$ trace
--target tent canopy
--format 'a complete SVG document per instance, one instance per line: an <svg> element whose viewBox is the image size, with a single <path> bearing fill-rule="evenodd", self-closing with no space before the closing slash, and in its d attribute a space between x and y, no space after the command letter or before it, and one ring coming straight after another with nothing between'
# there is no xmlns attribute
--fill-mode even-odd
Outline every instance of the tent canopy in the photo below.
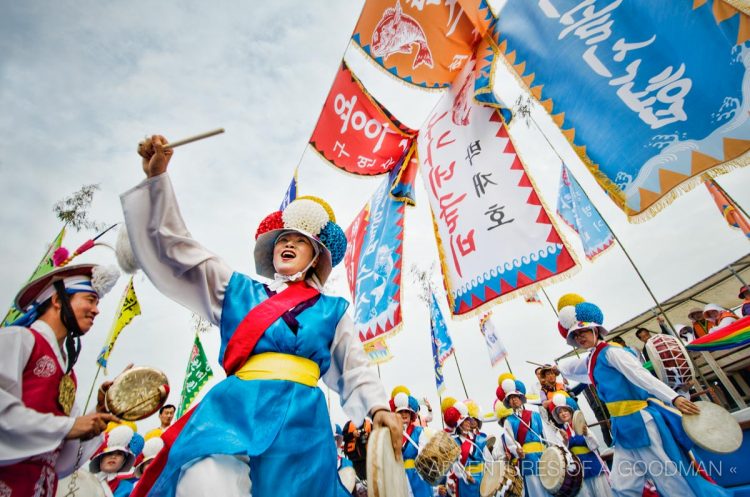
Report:
<svg viewBox="0 0 750 497"><path fill-rule="evenodd" d="M727 309L734 310L741 306L742 300L738 298L739 290L743 283L750 284L750 253L677 294L661 302L661 306L667 317L668 322L674 325L680 323L689 325L690 321L687 316L690 310L695 307L703 308L707 303L717 304ZM655 306L610 329L608 340L620 335L628 345L637 345L638 350L643 345L634 334L637 329L642 327L658 333L660 328L656 318L659 313L659 308ZM571 352L561 356L558 360L575 355Z"/></svg>

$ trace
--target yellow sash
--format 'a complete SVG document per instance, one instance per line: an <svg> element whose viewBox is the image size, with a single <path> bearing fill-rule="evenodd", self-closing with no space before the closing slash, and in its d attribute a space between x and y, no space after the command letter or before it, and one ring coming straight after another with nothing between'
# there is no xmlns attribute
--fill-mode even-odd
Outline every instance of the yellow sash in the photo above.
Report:
<svg viewBox="0 0 750 497"><path fill-rule="evenodd" d="M533 453L542 452L544 451L544 447L542 443L538 442L530 442L523 444L523 449L524 453Z"/></svg>
<svg viewBox="0 0 750 497"><path fill-rule="evenodd" d="M294 355L271 352L252 355L234 375L243 380L286 380L312 387L316 386L320 377L319 366L314 361Z"/></svg>
<svg viewBox="0 0 750 497"><path fill-rule="evenodd" d="M625 401L607 402L606 406L610 413L611 417L618 417L633 414L647 407L648 402L644 400L623 400Z"/></svg>

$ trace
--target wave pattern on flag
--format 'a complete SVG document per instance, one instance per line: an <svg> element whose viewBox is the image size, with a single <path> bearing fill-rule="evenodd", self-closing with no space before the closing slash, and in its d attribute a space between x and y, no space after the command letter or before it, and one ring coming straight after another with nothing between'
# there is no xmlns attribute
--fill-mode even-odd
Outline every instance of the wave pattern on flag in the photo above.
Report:
<svg viewBox="0 0 750 497"><path fill-rule="evenodd" d="M64 226L49 246L39 263L28 280L27 283L49 272L54 269L53 255L56 250L61 247L66 231ZM17 309L12 304L2 322L2 326L6 326L20 318L24 313Z"/></svg>
<svg viewBox="0 0 750 497"><path fill-rule="evenodd" d="M181 394L181 398L179 408L177 413L177 417L188 410L202 388L210 379L213 375L213 371L209 364L200 340L198 334L196 334L194 344L191 351L191 355L188 364Z"/></svg>
<svg viewBox="0 0 750 497"><path fill-rule="evenodd" d="M750 38L750 18L722 0L679 1L661 0L638 0L599 2L572 0L552 0L541 2L509 0L498 19L498 45L505 59L551 116L609 197L634 221L642 221L658 212L682 192L698 184L703 171L713 176L750 163L750 117L747 111L750 88L750 49L745 42Z"/></svg>
<svg viewBox="0 0 750 497"><path fill-rule="evenodd" d="M591 261L614 244L614 237L598 211L565 165L562 165L557 207L557 213L566 224L578 234L581 240L586 258Z"/></svg>
<svg viewBox="0 0 750 497"><path fill-rule="evenodd" d="M387 173L393 169L410 148L415 132L398 121L371 96L345 63L342 63L322 110L309 143L322 158L336 167L351 173L361 175L377 175Z"/></svg>
<svg viewBox="0 0 750 497"><path fill-rule="evenodd" d="M431 300L430 314L431 322L431 334L433 344L437 353L437 359L441 367L447 359L454 353L454 346L442 313L439 307L436 296L432 293Z"/></svg>
<svg viewBox="0 0 750 497"><path fill-rule="evenodd" d="M133 277L131 277L123 293L118 307L119 309L111 329L104 346L97 357L97 363L106 370L108 359L121 332L132 320L136 316L141 315L141 310L133 284Z"/></svg>
<svg viewBox="0 0 750 497"><path fill-rule="evenodd" d="M750 238L750 222L738 208L735 204L725 193L713 179L708 178L704 178L704 183L728 225L743 232L746 237Z"/></svg>
<svg viewBox="0 0 750 497"><path fill-rule="evenodd" d="M401 284L405 203L393 199L389 194L391 177L384 180L346 232L348 243L345 258L348 280L354 303L354 327L372 362L384 362L391 358L384 339L399 330L402 324L400 288Z"/></svg>
<svg viewBox="0 0 750 497"><path fill-rule="evenodd" d="M486 2L470 0L459 2L454 0L436 1L366 0L351 40L390 74L408 83L427 88L446 88L456 78L465 64L472 56L476 42L481 38L482 30L486 29L492 14ZM468 14L463 10L466 5ZM474 22L480 26L475 28Z"/></svg>
<svg viewBox="0 0 750 497"><path fill-rule="evenodd" d="M488 349L491 366L495 367L498 363L506 358L508 354L507 350L497 335L497 333L491 318L491 313L489 313L482 317L479 322L480 330L485 340Z"/></svg>
<svg viewBox="0 0 750 497"><path fill-rule="evenodd" d="M518 292L527 293L542 283L550 283L577 267L574 257L563 241L541 201L516 151L498 110L473 103L474 64L472 60L450 91L440 100L417 139L421 170L432 212L444 281L452 314L468 316L481 312L490 306L513 297Z"/></svg>

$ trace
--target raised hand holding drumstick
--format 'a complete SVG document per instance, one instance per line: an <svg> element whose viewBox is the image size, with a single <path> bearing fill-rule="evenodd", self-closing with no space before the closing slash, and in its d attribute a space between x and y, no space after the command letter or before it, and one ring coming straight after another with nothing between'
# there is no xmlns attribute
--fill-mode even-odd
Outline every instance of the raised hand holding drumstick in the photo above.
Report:
<svg viewBox="0 0 750 497"><path fill-rule="evenodd" d="M144 172L149 178L162 174L166 171L170 160L173 154L173 148L165 148L168 142L164 136L160 135L154 135L138 144L138 154L143 158L142 165Z"/></svg>

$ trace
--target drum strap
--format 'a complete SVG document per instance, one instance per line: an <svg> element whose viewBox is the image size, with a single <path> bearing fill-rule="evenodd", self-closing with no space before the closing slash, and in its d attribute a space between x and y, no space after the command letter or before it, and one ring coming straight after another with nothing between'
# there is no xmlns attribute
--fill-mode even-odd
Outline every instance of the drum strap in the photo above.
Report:
<svg viewBox="0 0 750 497"><path fill-rule="evenodd" d="M303 281L289 284L287 289L272 296L250 310L238 326L228 343L224 354L223 365L227 375L231 375L241 368L251 354L255 346L267 329L286 312L300 304L318 296L320 292Z"/></svg>
<svg viewBox="0 0 750 497"><path fill-rule="evenodd" d="M596 383L594 379L594 374L593 374L599 354L609 345L607 342L599 342L594 349L591 354L588 365L588 375L591 383L596 389Z"/></svg>

